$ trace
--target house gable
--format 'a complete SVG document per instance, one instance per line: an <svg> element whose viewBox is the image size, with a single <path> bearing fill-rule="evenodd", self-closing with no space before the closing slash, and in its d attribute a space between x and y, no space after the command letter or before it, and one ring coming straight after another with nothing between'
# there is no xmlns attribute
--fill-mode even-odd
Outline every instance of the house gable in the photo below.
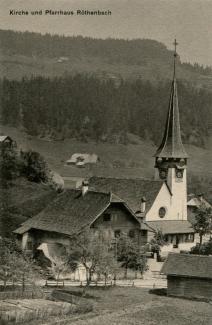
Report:
<svg viewBox="0 0 212 325"><path fill-rule="evenodd" d="M110 205L91 223L92 227L100 226L108 228L109 227L113 227L128 228L133 226L133 227L141 229L140 228L140 223L125 206L124 204L120 202L121 203L110 203Z"/></svg>

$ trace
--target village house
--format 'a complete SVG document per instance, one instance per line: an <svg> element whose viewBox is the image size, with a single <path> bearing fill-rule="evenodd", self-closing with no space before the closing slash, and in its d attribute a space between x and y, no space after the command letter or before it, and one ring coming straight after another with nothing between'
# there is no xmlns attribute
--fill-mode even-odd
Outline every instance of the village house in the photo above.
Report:
<svg viewBox="0 0 212 325"><path fill-rule="evenodd" d="M167 275L168 287L167 294L171 296L177 296L191 298L207 298L212 299L212 256L205 256L186 254L180 254L170 253L163 266L160 273Z"/></svg>
<svg viewBox="0 0 212 325"><path fill-rule="evenodd" d="M68 246L70 242L70 237L82 231L87 227L90 228L93 235L103 234L106 239L111 240L119 236L121 232L124 233L141 245L145 244L147 240L147 230L142 228L140 222L136 216L124 201L112 193L105 193L89 191L86 183L84 183L81 190L66 190L62 193L49 205L40 213L25 222L15 231L17 238L21 240L23 249L31 253L35 253L37 248L40 248L43 243L47 248L53 244ZM48 257L49 253L43 252Z"/></svg>
<svg viewBox="0 0 212 325"><path fill-rule="evenodd" d="M6 135L0 135L0 149L7 148L9 148L16 145L15 141L13 140L12 139L12 138Z"/></svg>
<svg viewBox="0 0 212 325"><path fill-rule="evenodd" d="M99 161L99 157L95 154L81 153L74 153L71 157L71 158L66 161L66 165L74 165L78 167L81 167L87 164L95 164Z"/></svg>
<svg viewBox="0 0 212 325"><path fill-rule="evenodd" d="M196 220L195 221L195 216L198 208L202 206L202 205L206 207L207 208L211 208L211 204L204 198L203 194L196 195L194 194L189 194L188 197L187 207L188 215L188 220L193 224L194 224Z"/></svg>

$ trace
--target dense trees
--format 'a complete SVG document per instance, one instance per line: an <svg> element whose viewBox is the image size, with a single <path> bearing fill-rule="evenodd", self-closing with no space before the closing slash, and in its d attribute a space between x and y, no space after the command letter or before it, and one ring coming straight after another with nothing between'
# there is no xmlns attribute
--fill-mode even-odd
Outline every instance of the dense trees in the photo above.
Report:
<svg viewBox="0 0 212 325"><path fill-rule="evenodd" d="M43 157L37 152L29 150L30 151L22 151L18 152L17 149L13 147L4 147L0 149L0 177L1 183L4 187L9 185L12 181L18 177L22 176L26 178L30 181L39 183L42 182L46 182L49 180L50 172L48 168L47 164Z"/></svg>
<svg viewBox="0 0 212 325"><path fill-rule="evenodd" d="M29 181L38 182L36 183L43 182L47 182L48 180L48 169L47 164L43 157L37 152L33 151L27 151L25 152L21 151L20 154L20 164L19 162L20 167L20 171L21 175L25 176Z"/></svg>
<svg viewBox="0 0 212 325"><path fill-rule="evenodd" d="M204 236L207 234L211 234L212 232L212 209L208 207L204 204L201 205L201 206L197 208L197 210L195 214L195 222L193 226L193 227L195 231L199 236L200 240L200 244L199 247L201 248L203 237Z"/></svg>
<svg viewBox="0 0 212 325"><path fill-rule="evenodd" d="M138 79L134 81L121 81L119 85L110 80L101 80L93 76L81 75L76 75L51 79L40 77L36 77L29 79L24 78L20 81L10 81L6 79L2 80L1 103L1 116L3 123L24 129L30 134L60 140L68 137L72 137L84 140L91 138L97 141L105 141L127 143L127 134L132 133L152 141L157 144L161 139L161 129L163 128L168 106L168 100L170 89L170 83L163 83L156 85ZM211 108L212 94L203 89L197 90L188 85L179 83L179 97L181 116L182 131L184 142L192 143L203 146L205 137L209 135L212 118Z"/></svg>

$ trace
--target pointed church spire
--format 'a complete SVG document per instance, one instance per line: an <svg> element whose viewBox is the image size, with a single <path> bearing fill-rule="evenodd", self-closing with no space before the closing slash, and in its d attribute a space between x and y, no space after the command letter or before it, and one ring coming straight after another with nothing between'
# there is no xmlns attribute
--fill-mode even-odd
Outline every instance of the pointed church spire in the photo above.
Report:
<svg viewBox="0 0 212 325"><path fill-rule="evenodd" d="M172 84L169 105L168 113L166 123L165 130L162 142L154 156L156 157L173 158L187 158L188 156L186 152L182 143L181 134L179 114L178 99L177 91L176 72L176 59L177 55L176 48L178 44L175 38L174 45L174 71Z"/></svg>

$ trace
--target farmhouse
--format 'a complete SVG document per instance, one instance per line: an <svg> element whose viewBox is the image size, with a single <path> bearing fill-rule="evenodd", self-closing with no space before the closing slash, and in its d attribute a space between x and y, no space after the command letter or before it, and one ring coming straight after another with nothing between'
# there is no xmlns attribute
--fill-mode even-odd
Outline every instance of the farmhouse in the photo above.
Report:
<svg viewBox="0 0 212 325"><path fill-rule="evenodd" d="M195 222L195 215L198 208L202 205L203 205L207 208L211 208L211 204L203 197L203 194L196 195L192 194L188 195L187 210L188 208L188 219L193 225Z"/></svg>
<svg viewBox="0 0 212 325"><path fill-rule="evenodd" d="M185 254L180 254L170 253L161 270L161 274L162 273L167 275L168 285L168 295L178 296L191 298L195 297L202 298L200 297L208 298L212 299L212 256L204 256Z"/></svg>
<svg viewBox="0 0 212 325"><path fill-rule="evenodd" d="M15 146L15 142L16 141L12 140L12 138L6 135L0 135L0 146L1 150L3 148Z"/></svg>
<svg viewBox="0 0 212 325"><path fill-rule="evenodd" d="M99 160L98 156L96 154L80 153L76 153L72 155L70 159L66 161L66 164L69 165L75 165L79 167L81 167L87 164L96 164Z"/></svg>
<svg viewBox="0 0 212 325"><path fill-rule="evenodd" d="M120 235L121 231L126 234L141 245L147 242L147 230L142 228L138 219L125 202L117 196L112 193L105 193L89 191L85 182L81 190L67 190L62 193L46 208L42 212L23 223L15 232L20 240L22 240L22 248L28 251L33 252L44 243L50 245L54 243L61 244L65 246L69 245L70 237L80 232L89 226L94 236L103 233L105 238L112 239Z"/></svg>

